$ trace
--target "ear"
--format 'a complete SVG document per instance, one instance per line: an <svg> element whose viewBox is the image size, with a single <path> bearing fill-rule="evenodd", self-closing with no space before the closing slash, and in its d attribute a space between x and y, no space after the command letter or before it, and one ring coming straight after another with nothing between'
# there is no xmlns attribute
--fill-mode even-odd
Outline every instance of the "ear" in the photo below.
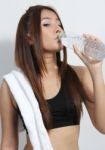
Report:
<svg viewBox="0 0 105 150"><path fill-rule="evenodd" d="M29 44L29 45L33 45L33 40L29 32L27 35L27 40Z"/></svg>

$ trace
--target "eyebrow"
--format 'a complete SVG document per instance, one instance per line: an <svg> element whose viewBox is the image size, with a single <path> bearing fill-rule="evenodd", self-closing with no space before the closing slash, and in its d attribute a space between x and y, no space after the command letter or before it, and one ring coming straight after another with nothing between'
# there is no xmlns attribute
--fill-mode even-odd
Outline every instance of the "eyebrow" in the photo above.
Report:
<svg viewBox="0 0 105 150"><path fill-rule="evenodd" d="M40 20L48 19L51 20L53 18L48 17L44 17ZM59 20L60 21L57 17L56 20Z"/></svg>

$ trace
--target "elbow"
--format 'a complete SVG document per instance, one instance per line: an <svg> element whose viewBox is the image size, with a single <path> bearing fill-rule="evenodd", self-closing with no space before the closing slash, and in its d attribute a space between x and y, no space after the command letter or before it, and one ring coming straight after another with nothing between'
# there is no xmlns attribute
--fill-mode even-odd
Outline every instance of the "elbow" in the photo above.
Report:
<svg viewBox="0 0 105 150"><path fill-rule="evenodd" d="M105 134L105 127L104 129L102 128L97 128L97 129L101 134Z"/></svg>
<svg viewBox="0 0 105 150"><path fill-rule="evenodd" d="M102 125L98 124L94 124L94 126L101 134L105 134L105 124L104 126L101 124Z"/></svg>

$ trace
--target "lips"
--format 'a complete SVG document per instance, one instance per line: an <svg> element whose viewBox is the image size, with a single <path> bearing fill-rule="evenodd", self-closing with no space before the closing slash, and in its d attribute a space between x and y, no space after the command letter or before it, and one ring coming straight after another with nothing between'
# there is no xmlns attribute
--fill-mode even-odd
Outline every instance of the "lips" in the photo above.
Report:
<svg viewBox="0 0 105 150"><path fill-rule="evenodd" d="M57 40L59 42L61 42L58 36L54 39Z"/></svg>
<svg viewBox="0 0 105 150"><path fill-rule="evenodd" d="M58 39L58 35L55 39L55 40Z"/></svg>

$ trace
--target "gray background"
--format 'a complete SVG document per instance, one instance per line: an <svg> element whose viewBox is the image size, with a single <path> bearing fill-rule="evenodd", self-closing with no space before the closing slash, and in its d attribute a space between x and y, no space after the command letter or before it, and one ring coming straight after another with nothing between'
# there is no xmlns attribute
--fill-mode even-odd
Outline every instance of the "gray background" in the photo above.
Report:
<svg viewBox="0 0 105 150"><path fill-rule="evenodd" d="M4 0L2 1L0 0L0 78L1 80L2 76L10 71L15 68L14 59L14 47L15 35L18 22L20 17L30 5L41 4L46 4L56 7L60 15L63 22L64 26L67 31L71 31L77 33L90 33L96 35L102 39L105 43L105 20L103 17L105 13L105 9L104 8L105 4L104 0L69 0L62 1L56 0L27 0L23 1L19 0ZM81 126L79 142L80 150L105 150L105 135L103 135L96 130L91 123L90 119L84 106L84 114L82 119L81 120ZM77 65L83 65L83 64L80 60L74 53L72 50L68 50L68 61L70 64ZM25 132L19 134L19 150L23 149L25 142L26 144ZM105 79L105 60L103 66L103 71L104 77ZM0 136L1 134L1 129L0 131Z"/></svg>

